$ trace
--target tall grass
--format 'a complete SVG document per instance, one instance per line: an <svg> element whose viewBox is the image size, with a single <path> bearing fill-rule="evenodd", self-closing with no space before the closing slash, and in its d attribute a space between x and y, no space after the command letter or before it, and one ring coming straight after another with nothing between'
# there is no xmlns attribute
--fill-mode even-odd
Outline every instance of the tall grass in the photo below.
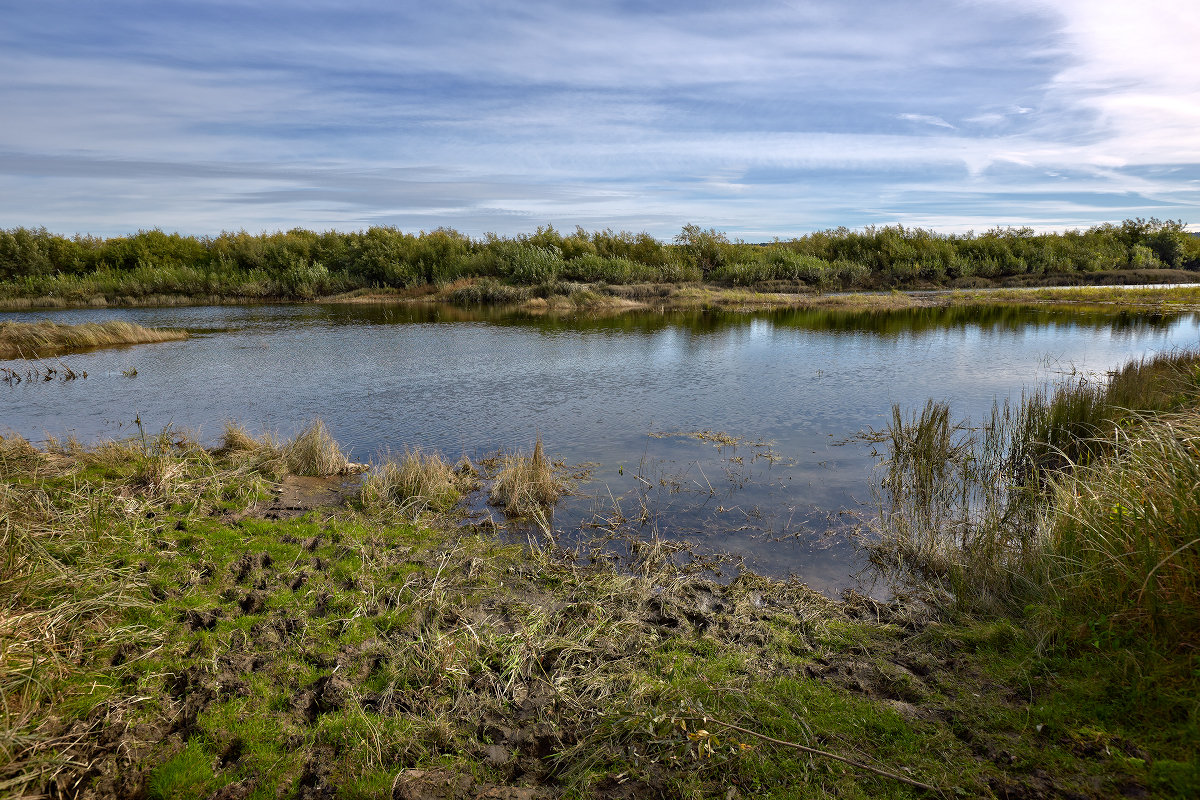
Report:
<svg viewBox="0 0 1200 800"><path fill-rule="evenodd" d="M155 329L149 329L139 325L120 321L110 321L97 323L61 324L46 320L34 323L14 322L0 322L0 358L37 357L74 350L178 340L188 338L186 331Z"/></svg>
<svg viewBox="0 0 1200 800"><path fill-rule="evenodd" d="M1193 413L1144 417L1112 439L1110 456L1088 467L1066 474L1054 482L1053 513L1047 521L1047 555L1050 561L1050 588L1060 613L1104 622L1108 629L1123 632L1136 631L1190 650L1200 641L1200 415Z"/></svg>
<svg viewBox="0 0 1200 800"><path fill-rule="evenodd" d="M473 470L469 464L457 469L437 453L424 453L417 449L407 450L399 459L389 458L365 478L358 496L366 509L373 511L394 508L414 518L425 511L444 512L453 508L471 485Z"/></svg>
<svg viewBox="0 0 1200 800"><path fill-rule="evenodd" d="M1068 620L1102 618L1108 626L1154 639L1200 635L1200 364L1200 353L1176 352L1137 362L1114 374L1107 384L1078 381L1023 397L1020 403L997 406L980 429L952 422L948 405L930 402L918 416L894 409L892 425L882 435L888 450L878 494L881 535L875 557L934 588L944 604L963 611L1019 611L1032 604L1045 609L1047 626L1064 630Z"/></svg>

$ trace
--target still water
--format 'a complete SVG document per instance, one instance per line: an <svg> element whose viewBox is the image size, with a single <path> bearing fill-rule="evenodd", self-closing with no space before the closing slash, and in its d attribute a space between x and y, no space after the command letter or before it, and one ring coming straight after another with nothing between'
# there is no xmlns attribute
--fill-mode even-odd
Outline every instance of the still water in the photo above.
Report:
<svg viewBox="0 0 1200 800"><path fill-rule="evenodd" d="M186 341L68 355L60 360L89 377L71 382L0 385L0 428L35 440L72 435L84 441L133 435L135 416L153 433L171 424L213 442L230 419L259 432L295 433L315 417L323 419L354 460L377 461L388 452L415 446L478 459L501 449L529 449L539 434L550 454L571 464L591 464L590 477L556 510L555 527L566 539L581 537L598 518L644 517L646 530L735 554L759 571L798 577L829 593L854 584L861 561L842 529L855 512L869 513L872 447L854 436L887 423L893 403L914 409L931 397L951 401L956 416L980 419L994 403L1068 374L1104 379L1105 373L1143 355L1200 345L1200 320L1195 316L1108 315L1010 309L936 309L883 313L784 311L748 315L707 312L560 317L381 304L88 310L0 314L0 320L49 318L66 323L114 319L189 330ZM716 431L741 440L736 446L681 434Z"/></svg>

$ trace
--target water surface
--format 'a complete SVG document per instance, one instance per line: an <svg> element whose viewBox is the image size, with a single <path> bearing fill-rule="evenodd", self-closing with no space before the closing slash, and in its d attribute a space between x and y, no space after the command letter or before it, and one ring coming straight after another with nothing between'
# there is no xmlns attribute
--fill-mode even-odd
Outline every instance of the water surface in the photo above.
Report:
<svg viewBox="0 0 1200 800"><path fill-rule="evenodd" d="M152 432L169 425L199 431L202 439L215 440L228 420L288 436L319 416L357 460L377 460L382 454L414 446L478 458L501 448L529 448L539 434L549 452L571 463L592 463L591 478L556 514L555 527L569 539L594 515L644 517L664 537L684 536L744 556L755 569L775 574L792 573L829 592L851 584L859 562L843 534L827 535L870 498L866 477L873 460L870 445L852 439L859 432L885 425L893 403L915 408L931 397L952 401L956 414L980 419L994 403L1069 373L1099 378L1132 359L1200 342L1200 321L1194 316L1112 315L1005 309L934 309L881 313L778 311L750 315L713 312L551 318L518 313L388 305L307 305L95 310L2 314L0 320L49 318L63 322L115 319L190 330L190 340L63 356L63 361L89 378L66 383L0 385L1 426L35 440L72 435L84 440L132 435L135 416ZM719 431L743 441L736 447L668 433Z"/></svg>

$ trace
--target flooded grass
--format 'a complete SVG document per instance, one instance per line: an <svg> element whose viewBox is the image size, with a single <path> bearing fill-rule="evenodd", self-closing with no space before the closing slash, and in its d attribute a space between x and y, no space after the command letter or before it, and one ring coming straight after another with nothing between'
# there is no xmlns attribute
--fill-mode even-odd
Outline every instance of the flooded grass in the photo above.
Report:
<svg viewBox="0 0 1200 800"><path fill-rule="evenodd" d="M89 349L180 340L188 337L185 331L150 329L134 324L118 321L70 325L45 320L35 323L13 322L0 322L0 358L39 358L50 355Z"/></svg>

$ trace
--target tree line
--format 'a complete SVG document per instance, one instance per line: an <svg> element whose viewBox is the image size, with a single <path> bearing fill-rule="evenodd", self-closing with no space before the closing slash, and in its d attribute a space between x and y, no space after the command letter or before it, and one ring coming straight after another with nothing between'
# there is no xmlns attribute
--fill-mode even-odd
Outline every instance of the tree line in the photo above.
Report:
<svg viewBox="0 0 1200 800"><path fill-rule="evenodd" d="M1124 270L1173 269L1200 270L1200 239L1187 233L1183 221L1138 218L1060 233L1036 233L1030 228L994 228L983 233L949 234L897 225L852 230L844 227L763 243L746 243L712 228L687 225L668 242L646 234L612 230L561 232L550 225L509 239L491 234L476 239L449 228L411 234L386 226L352 232L295 230L270 233L224 232L216 236L186 236L155 229L120 237L64 236L39 228L0 229L0 296L197 294L241 297L310 298L363 288L405 288L485 277L520 286L539 286L563 282L619 284L698 281L747 287L786 281L819 289L954 285L1026 275L1051 276Z"/></svg>

